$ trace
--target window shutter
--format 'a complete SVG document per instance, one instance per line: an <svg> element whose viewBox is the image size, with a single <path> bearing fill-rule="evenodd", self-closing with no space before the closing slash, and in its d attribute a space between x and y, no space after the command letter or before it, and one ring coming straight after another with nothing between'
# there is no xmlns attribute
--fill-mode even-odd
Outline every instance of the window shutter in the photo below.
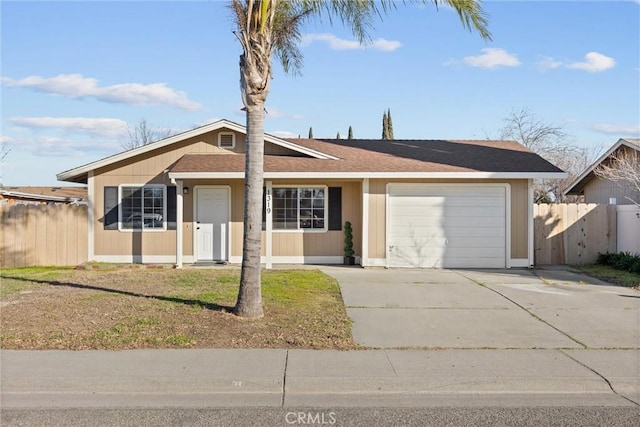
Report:
<svg viewBox="0 0 640 427"><path fill-rule="evenodd" d="M328 210L328 230L342 230L342 187L329 187Z"/></svg>
<svg viewBox="0 0 640 427"><path fill-rule="evenodd" d="M103 220L104 230L118 230L118 187L112 186L104 187L104 215Z"/></svg>
<svg viewBox="0 0 640 427"><path fill-rule="evenodd" d="M167 224L167 230L177 230L177 187L173 186L167 186L167 219L166 217Z"/></svg>

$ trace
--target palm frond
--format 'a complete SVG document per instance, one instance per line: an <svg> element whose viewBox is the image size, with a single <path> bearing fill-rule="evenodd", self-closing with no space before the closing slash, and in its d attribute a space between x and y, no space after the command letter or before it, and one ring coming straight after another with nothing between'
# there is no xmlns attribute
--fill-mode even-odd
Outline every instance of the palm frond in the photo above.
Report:
<svg viewBox="0 0 640 427"><path fill-rule="evenodd" d="M488 29L488 16L482 7L481 0L430 0L437 6L441 3L447 4L455 10L464 26L471 31L476 30L484 40L489 40L493 39ZM425 2L429 0L421 0Z"/></svg>

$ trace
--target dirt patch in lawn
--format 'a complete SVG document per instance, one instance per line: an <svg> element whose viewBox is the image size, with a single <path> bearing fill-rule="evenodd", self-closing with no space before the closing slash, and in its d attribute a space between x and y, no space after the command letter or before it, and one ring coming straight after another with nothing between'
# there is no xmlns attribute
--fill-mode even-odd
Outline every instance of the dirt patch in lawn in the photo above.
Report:
<svg viewBox="0 0 640 427"><path fill-rule="evenodd" d="M263 288L264 318L252 320L241 319L230 313L238 291L239 269L183 270L64 270L51 268L3 270L0 274L1 331L0 346L6 349L75 349L198 348L283 348L350 349L355 347L351 334L351 327L336 280L318 271L312 270L263 271Z"/></svg>

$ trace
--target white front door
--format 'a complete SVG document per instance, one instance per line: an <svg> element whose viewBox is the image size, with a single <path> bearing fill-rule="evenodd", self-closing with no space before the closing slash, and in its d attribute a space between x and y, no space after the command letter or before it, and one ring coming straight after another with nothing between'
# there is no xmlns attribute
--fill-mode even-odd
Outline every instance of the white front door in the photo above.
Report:
<svg viewBox="0 0 640 427"><path fill-rule="evenodd" d="M224 261L228 259L227 255L229 218L229 190L226 188L198 188L196 198L196 257L197 261Z"/></svg>

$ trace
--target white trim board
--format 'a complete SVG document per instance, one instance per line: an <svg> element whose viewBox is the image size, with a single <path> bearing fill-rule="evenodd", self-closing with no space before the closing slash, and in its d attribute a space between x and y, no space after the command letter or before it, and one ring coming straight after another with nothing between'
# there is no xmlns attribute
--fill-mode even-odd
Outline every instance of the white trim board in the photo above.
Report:
<svg viewBox="0 0 640 427"><path fill-rule="evenodd" d="M176 258L174 254L170 255L96 255L90 261L110 263L131 263L154 264L170 264L175 265ZM183 263L194 263L193 255L183 256Z"/></svg>
<svg viewBox="0 0 640 427"><path fill-rule="evenodd" d="M271 259L273 264L299 264L314 265L344 264L344 256L273 256ZM232 256L229 260L230 263L235 264L240 264L242 261L242 256ZM261 255L261 264L266 264L266 257ZM360 257L356 257L355 263L359 265L361 261Z"/></svg>

